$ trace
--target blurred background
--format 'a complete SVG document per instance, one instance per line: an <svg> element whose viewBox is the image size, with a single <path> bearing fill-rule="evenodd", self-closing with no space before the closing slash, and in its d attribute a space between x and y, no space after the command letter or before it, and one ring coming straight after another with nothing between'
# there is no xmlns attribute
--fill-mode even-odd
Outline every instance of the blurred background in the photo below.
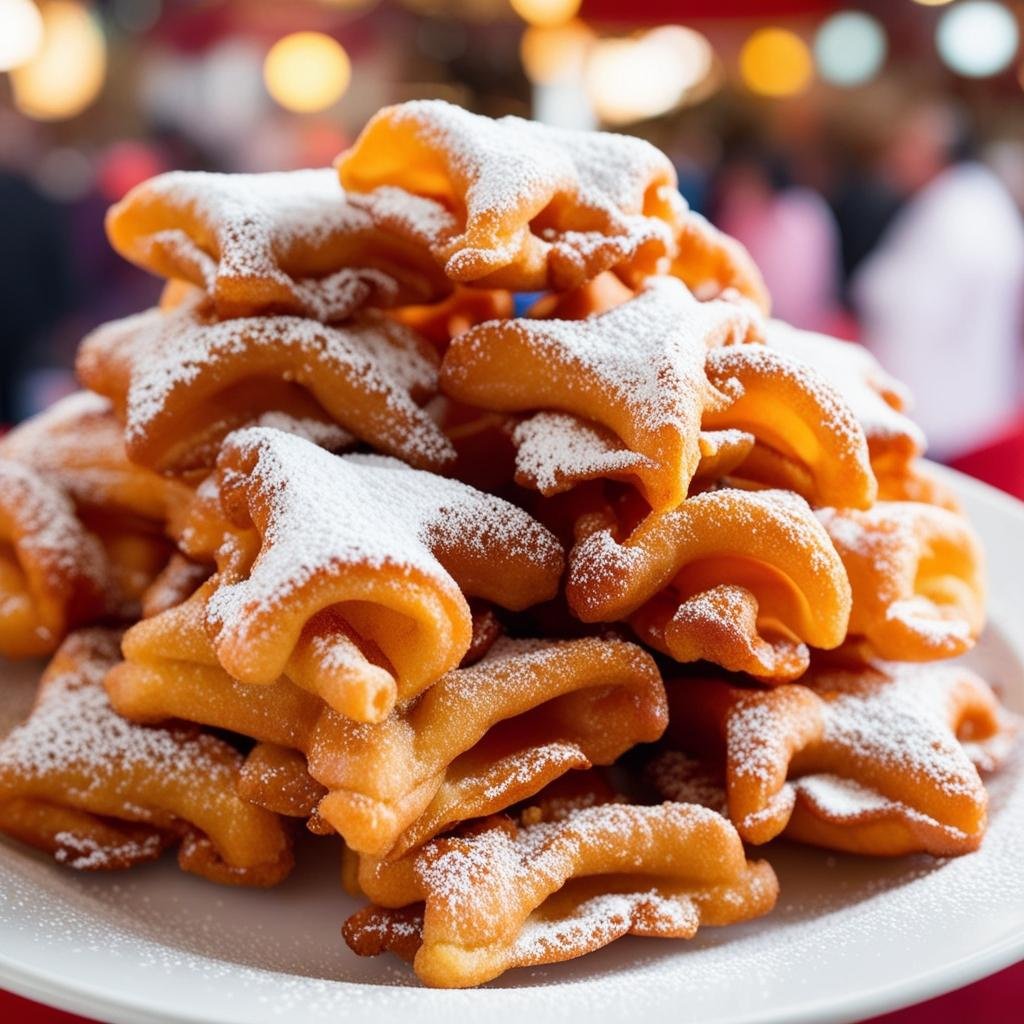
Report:
<svg viewBox="0 0 1024 1024"><path fill-rule="evenodd" d="M780 318L863 342L916 393L916 415L931 436L931 453L1024 496L1024 462L1020 362L1024 284L1024 54L1019 45L1024 2L916 0L704 0L0 0L0 422L15 422L74 386L69 367L80 336L103 320L136 311L156 300L160 284L119 260L106 245L101 224L105 209L139 181L169 168L256 171L327 165L381 104L437 96L490 115L514 113L569 127L603 127L644 136L670 154L688 202L747 244L766 276Z"/></svg>

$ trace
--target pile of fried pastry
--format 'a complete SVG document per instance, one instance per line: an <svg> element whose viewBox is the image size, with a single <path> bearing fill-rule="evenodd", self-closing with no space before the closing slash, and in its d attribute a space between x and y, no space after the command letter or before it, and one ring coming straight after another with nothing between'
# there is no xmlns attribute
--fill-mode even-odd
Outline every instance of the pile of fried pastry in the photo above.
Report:
<svg viewBox="0 0 1024 1024"><path fill-rule="evenodd" d="M640 139L480 117L438 101L383 108L332 169L257 175L170 173L140 185L108 213L108 237L123 257L167 280L159 307L101 327L82 342L76 370L84 388L0 439L0 654L51 658L29 717L0 742L0 829L77 869L123 869L175 848L181 868L219 883L271 887L293 870L292 842L303 828L335 846L344 885L367 904L343 925L346 943L362 956L394 951L430 986L476 986L510 969L575 958L627 934L676 939L769 913L779 895L776 874L755 848L779 837L855 854L955 856L976 849L986 829L985 775L1006 760L1015 726L987 682L955 659L973 647L985 618L980 544L950 492L920 463L925 439L904 412L906 394L862 348L772 321L762 279L744 249L685 206L667 157Z"/></svg>

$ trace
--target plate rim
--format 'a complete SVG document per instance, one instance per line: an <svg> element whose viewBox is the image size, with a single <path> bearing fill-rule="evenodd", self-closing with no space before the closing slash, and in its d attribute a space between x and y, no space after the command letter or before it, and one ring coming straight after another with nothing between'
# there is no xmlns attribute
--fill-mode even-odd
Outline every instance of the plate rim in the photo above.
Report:
<svg viewBox="0 0 1024 1024"><path fill-rule="evenodd" d="M721 1019L719 1024L849 1024L884 1013L899 1010L951 992L1024 961L1024 917L1014 932L984 949L942 966L930 968L907 978L855 994L846 993L761 1012L735 1014ZM137 997L119 993L108 984L91 984L62 977L59 966L44 968L24 962L6 950L0 950L0 989L39 1004L109 1024L216 1024L217 1019L199 1010L193 1011L183 1005L159 1006ZM928 462L929 469L952 484L958 492L970 494L981 503L995 505L1001 513L1017 518L1024 526L1024 502L1005 492L948 467ZM378 1020L394 1019L405 1007L396 1006L389 1009L382 1006L376 1014ZM262 975L289 977L276 971L259 969ZM359 983L336 981L331 985L360 987ZM426 992L432 990L411 988L409 992ZM616 1011L609 1007L607 1021ZM634 1016L637 1006L625 1011ZM545 991L548 986L538 986L537 991ZM458 990L464 999L468 990ZM548 1015L542 1010L539 1021Z"/></svg>

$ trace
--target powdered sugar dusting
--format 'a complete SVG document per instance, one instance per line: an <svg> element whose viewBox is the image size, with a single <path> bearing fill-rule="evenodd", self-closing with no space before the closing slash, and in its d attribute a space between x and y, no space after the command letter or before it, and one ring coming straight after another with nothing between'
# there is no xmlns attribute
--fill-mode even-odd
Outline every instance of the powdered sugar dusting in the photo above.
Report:
<svg viewBox="0 0 1024 1024"><path fill-rule="evenodd" d="M487 495L461 483L413 469L396 460L378 456L333 456L295 436L264 428L252 428L234 433L225 445L253 462L246 487L258 489L269 505L261 553L247 580L219 587L207 606L210 622L239 628L253 611L268 611L280 606L313 575L326 569L340 571L348 564L389 569L407 578L420 573L446 592L459 594L454 582L438 561L431 547L455 542L484 553L497 545L533 564L543 564L558 548L557 541L525 513L498 498Z"/></svg>
<svg viewBox="0 0 1024 1024"><path fill-rule="evenodd" d="M47 677L29 719L0 742L0 788L15 796L23 785L30 792L34 782L67 778L66 798L70 802L87 801L91 793L117 793L125 799L124 817L149 822L163 812L131 804L130 775L141 767L190 789L207 789L215 779L225 779L233 772L228 763L208 756L209 746L218 742L206 734L136 725L120 717L110 706L103 684L107 672L120 658L120 636L113 631L87 630L74 634L69 641L75 662L73 669Z"/></svg>
<svg viewBox="0 0 1024 1024"><path fill-rule="evenodd" d="M26 575L29 589L41 585L62 600L70 596L72 581L83 580L98 594L107 593L110 584L108 564L104 550L98 539L85 529L77 517L73 503L65 494L28 467L17 462L0 460L0 500L16 528L14 536L3 538L34 564L33 571Z"/></svg>
<svg viewBox="0 0 1024 1024"><path fill-rule="evenodd" d="M544 224L546 211L554 207L558 217L549 216L541 235L561 249L560 258L568 263L585 264L588 254L614 240L601 270L635 253L645 241L655 238L666 256L674 243L668 223L646 213L648 193L652 188L674 192L675 174L667 158L648 143L627 136L559 129L511 116L492 121L441 101L423 99L384 109L375 116L363 135L368 139L389 132L408 134L443 161L450 174L448 201L466 211L466 231L445 248L449 256L446 271L453 279L470 279L513 263L526 247L524 239L534 218ZM361 140L340 160L341 178L352 190L387 183L377 178L373 163L361 161ZM399 169L396 180L405 183Z"/></svg>
<svg viewBox="0 0 1024 1024"><path fill-rule="evenodd" d="M922 430L903 412L910 400L904 386L888 375L874 357L863 347L814 332L799 330L781 321L772 320L767 323L765 342L769 347L794 357L810 366L841 394L861 425L872 448L881 443L900 443L906 448L908 457L922 452L926 446Z"/></svg>
<svg viewBox="0 0 1024 1024"><path fill-rule="evenodd" d="M260 174L220 174L201 172L171 172L149 181L114 210L115 240L131 230L123 224L138 206L159 201L167 207L166 224L177 225L192 218L198 223L190 229L172 225L132 241L126 255L148 259L150 250L171 258L176 267L215 296L223 282L245 282L266 292L266 306L280 308L279 294L287 294L292 311L327 322L343 319L365 304L392 305L400 298L402 285L387 271L392 269L386 242L376 254L368 241L381 234L372 212L349 203L331 168ZM426 250L448 219L445 211L430 201L392 188L371 200ZM369 266L331 266L327 256L333 247L344 253L343 239L357 260L366 259ZM307 265L320 271L312 277L294 277L289 270ZM431 298L431 290L413 294L420 302ZM384 260L382 268L372 264L375 257Z"/></svg>
<svg viewBox="0 0 1024 1024"><path fill-rule="evenodd" d="M556 493L581 480L629 473L641 468L654 469L654 463L644 456L624 448L599 430L576 417L561 413L539 413L519 423L513 433L513 441L517 448L516 464L517 478L529 482L545 495Z"/></svg>
<svg viewBox="0 0 1024 1024"><path fill-rule="evenodd" d="M210 379L222 381L222 389L245 380L265 376L300 383L314 396L333 377L341 377L355 390L385 404L393 420L376 422L373 440L399 454L443 463L452 456L451 446L415 400L435 393L437 381L436 358L415 332L388 319L370 314L339 329L291 316L244 318L208 323L190 305L170 313L154 310L102 327L84 342L79 365L103 375L105 365L123 366L128 379L125 433L128 442L141 442L160 429L174 430L176 405L190 398L212 402L216 396L203 395ZM334 401L330 410L343 428L364 435L368 425Z"/></svg>

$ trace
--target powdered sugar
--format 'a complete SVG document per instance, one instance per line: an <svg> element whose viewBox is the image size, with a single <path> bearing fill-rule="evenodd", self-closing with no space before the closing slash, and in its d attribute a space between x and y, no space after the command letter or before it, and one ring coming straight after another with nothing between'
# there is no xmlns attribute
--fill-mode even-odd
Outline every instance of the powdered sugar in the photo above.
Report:
<svg viewBox="0 0 1024 1024"><path fill-rule="evenodd" d="M523 512L500 499L481 493L462 483L412 469L398 461L378 456L333 456L299 438L264 428L253 428L233 434L226 445L253 464L244 487L258 491L268 506L263 532L262 551L247 580L219 587L209 602L208 616L213 623L240 628L251 613L279 608L306 581L320 571L342 571L347 564L390 570L402 577L424 576L445 592L459 596L459 591L432 551L454 543L482 555L497 545L535 565L545 564L559 550L555 539Z"/></svg>
<svg viewBox="0 0 1024 1024"><path fill-rule="evenodd" d="M765 341L769 347L792 356L810 366L840 393L862 426L872 450L882 446L895 445L904 449L908 458L923 451L926 443L923 433L904 412L909 400L906 388L886 373L874 357L863 347L813 332L799 330L781 321L771 319L767 326Z"/></svg>
<svg viewBox="0 0 1024 1024"><path fill-rule="evenodd" d="M436 356L415 332L386 318L371 315L336 329L307 319L287 316L237 319L207 323L192 306L168 314L155 310L104 326L85 340L79 358L80 372L99 386L115 374L127 379L125 437L130 446L175 429L182 414L181 406L195 410L208 406L207 418L218 419L218 398L240 383L269 378L300 384L342 427L405 457L441 465L454 456L450 444L414 399L430 397L437 385ZM341 389L363 399L370 409L353 409ZM254 407L254 419L271 411Z"/></svg>
<svg viewBox="0 0 1024 1024"><path fill-rule="evenodd" d="M72 803L87 800L90 794L117 792L129 799L131 772L143 770L175 781L183 787L203 790L231 773L229 763L207 756L208 745L217 742L205 735L136 725L120 717L111 707L102 683L108 671L120 658L119 633L91 629L74 635L67 643L75 663L64 672L48 676L28 721L14 729L0 744L0 788L14 796L23 788L30 793L35 783L64 785L66 798ZM125 816L147 821L163 813L134 804L134 812L126 807Z"/></svg>
<svg viewBox="0 0 1024 1024"><path fill-rule="evenodd" d="M576 417L561 413L539 413L518 424L513 433L513 441L517 448L516 463L517 480L529 483L543 494L548 495L560 492L583 480L604 476L617 477L643 468L654 469L654 463L644 456L624 448L601 430Z"/></svg>
<svg viewBox="0 0 1024 1024"><path fill-rule="evenodd" d="M161 268L167 264L212 294L219 306L232 304L300 313L326 322L341 320L365 304L392 305L402 297L426 302L436 290L419 280L417 290L403 292L417 268L399 266L400 281L393 276L395 239L383 238L372 212L349 203L332 169L259 174L217 174L201 172L170 172L147 182L111 211L111 236L127 257ZM438 204L391 189L370 201L409 236L407 242L423 246L422 262L428 263L427 249L449 218ZM132 215L148 208L150 221L167 225L145 234L138 230ZM237 300L224 289L240 282L247 286L244 296Z"/></svg>
<svg viewBox="0 0 1024 1024"><path fill-rule="evenodd" d="M109 569L104 550L98 539L84 527L77 517L73 503L64 493L28 467L17 462L0 460L0 501L14 527L12 535L2 538L32 566L25 576L30 593L61 603L71 598L76 586L83 582L97 594L107 593L110 584Z"/></svg>
<svg viewBox="0 0 1024 1024"><path fill-rule="evenodd" d="M668 255L674 243L669 224L648 213L648 206L668 208L670 200L657 194L674 192L675 174L666 157L649 144L626 136L558 129L511 116L494 121L440 101L423 100L384 109L373 118L352 150L340 159L341 180L352 190L362 191L390 182L417 188L421 166L434 163L447 177L435 173L427 187L455 209L465 210L465 231L445 247L447 273L456 280L473 280L514 263L527 249L532 220L541 225L540 235L560 250L555 260L573 267L574 274L597 272L636 254L646 241L655 240L659 254ZM410 174L394 155L408 147ZM385 162L364 154L376 148L389 154ZM593 251L606 249L599 266L592 266Z"/></svg>

